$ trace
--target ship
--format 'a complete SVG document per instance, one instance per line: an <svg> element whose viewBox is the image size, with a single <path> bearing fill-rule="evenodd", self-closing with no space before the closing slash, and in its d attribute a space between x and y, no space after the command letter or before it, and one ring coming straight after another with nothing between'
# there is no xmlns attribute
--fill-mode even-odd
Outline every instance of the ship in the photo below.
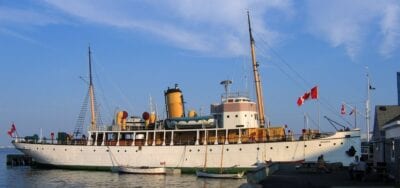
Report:
<svg viewBox="0 0 400 188"><path fill-rule="evenodd" d="M255 53L255 41L252 35L250 17L248 13L248 26L250 38L250 52L254 77L256 100L252 100L248 94L236 92L231 93L228 88L232 81L226 80L220 83L225 86L225 92L221 97L220 103L210 105L210 115L199 115L194 111L186 112L183 92L178 85L164 90L166 113L166 119L157 119L157 115L153 112L144 112L141 117L131 116L125 111L116 112L112 125L106 126L98 126L97 121L94 97L94 89L91 70L91 52L89 46L89 88L91 121L86 135L79 138L71 138L59 132L56 140L39 141L25 138L15 137L12 142L16 149L33 158L38 165L54 168L101 170L109 170L114 167L121 166L140 167L144 166L152 168L162 167L180 169L183 173L188 172L194 173L198 169L206 166L209 170L223 168L239 172L248 169L254 168L259 162L274 162L289 163L307 161L317 161L318 156L324 155L327 162L334 163L340 163L344 166L348 166L354 159L355 154L360 154L361 148L360 129L349 129L332 132L320 132L319 130L303 129L299 135L295 135L283 125L271 126L265 119L262 89Z"/></svg>

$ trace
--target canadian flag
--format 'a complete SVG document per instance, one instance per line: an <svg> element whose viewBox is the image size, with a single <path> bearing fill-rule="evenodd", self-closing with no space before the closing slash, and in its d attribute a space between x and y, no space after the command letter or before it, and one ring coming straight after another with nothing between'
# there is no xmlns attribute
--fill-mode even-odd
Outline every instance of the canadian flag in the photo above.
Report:
<svg viewBox="0 0 400 188"><path fill-rule="evenodd" d="M10 137L12 137L14 132L16 131L16 128L14 123L13 123L10 130L7 132Z"/></svg>
<svg viewBox="0 0 400 188"><path fill-rule="evenodd" d="M305 92L302 96L298 98L297 103L298 106L301 106L305 101L310 99L311 96L311 99L318 99L318 86L316 86L314 87L309 91L311 92Z"/></svg>
<svg viewBox="0 0 400 188"><path fill-rule="evenodd" d="M341 114L344 115L346 114L346 112L344 104L342 104L341 109Z"/></svg>

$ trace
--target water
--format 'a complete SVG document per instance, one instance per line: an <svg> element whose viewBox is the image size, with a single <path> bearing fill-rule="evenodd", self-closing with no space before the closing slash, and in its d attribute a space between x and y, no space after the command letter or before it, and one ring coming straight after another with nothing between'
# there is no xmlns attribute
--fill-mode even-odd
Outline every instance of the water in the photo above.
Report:
<svg viewBox="0 0 400 188"><path fill-rule="evenodd" d="M27 166L8 167L6 164L6 158L7 154L12 154L19 153L19 151L12 149L0 149L0 187L42 187L46 188L53 187L183 187L187 188L202 187L237 187L246 182L246 179L232 180L208 179L197 178L195 175L188 175L184 174L180 175L170 175L166 176L162 175L143 175L121 174L109 172L89 171L68 170L54 169L38 169Z"/></svg>

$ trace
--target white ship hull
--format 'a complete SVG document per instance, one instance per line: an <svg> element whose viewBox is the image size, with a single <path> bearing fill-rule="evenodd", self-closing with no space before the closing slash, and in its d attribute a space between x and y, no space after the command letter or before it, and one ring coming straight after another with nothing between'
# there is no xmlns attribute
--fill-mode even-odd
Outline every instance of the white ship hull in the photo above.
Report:
<svg viewBox="0 0 400 188"><path fill-rule="evenodd" d="M207 168L219 168L221 160L221 149L224 148L223 161L222 167L254 168L253 164L259 161L286 162L307 161L316 161L318 156L322 154L327 162L341 162L344 166L348 166L352 161L354 157L346 153L352 146L356 151L356 155L360 155L361 149L360 130L353 131L337 132L331 136L319 139L295 141L256 143L216 145L184 145L160 146L100 146L37 144L17 142L13 142L14 146L25 154L32 156L37 163L58 167L83 168L104 168L113 167L121 165L136 166L144 166L161 167L160 162L164 167L183 168L201 168L204 164L205 150L207 147Z"/></svg>

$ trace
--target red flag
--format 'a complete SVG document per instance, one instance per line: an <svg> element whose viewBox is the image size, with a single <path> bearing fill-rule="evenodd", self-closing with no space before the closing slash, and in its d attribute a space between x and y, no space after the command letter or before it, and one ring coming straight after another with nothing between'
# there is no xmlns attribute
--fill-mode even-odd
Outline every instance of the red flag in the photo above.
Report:
<svg viewBox="0 0 400 188"><path fill-rule="evenodd" d="M341 109L341 114L344 115L346 114L345 108L344 104L342 104Z"/></svg>
<svg viewBox="0 0 400 188"><path fill-rule="evenodd" d="M318 86L316 86L312 88L311 91L311 98L314 99L318 99Z"/></svg>
<svg viewBox="0 0 400 188"><path fill-rule="evenodd" d="M308 100L310 96L310 92L307 92L302 96L303 100Z"/></svg>
<svg viewBox="0 0 400 188"><path fill-rule="evenodd" d="M7 132L10 137L12 137L13 133L16 131L16 127L15 127L14 123L13 123L10 130Z"/></svg>
<svg viewBox="0 0 400 188"><path fill-rule="evenodd" d="M297 101L297 105L300 106L302 105L304 101L303 97L299 97Z"/></svg>

